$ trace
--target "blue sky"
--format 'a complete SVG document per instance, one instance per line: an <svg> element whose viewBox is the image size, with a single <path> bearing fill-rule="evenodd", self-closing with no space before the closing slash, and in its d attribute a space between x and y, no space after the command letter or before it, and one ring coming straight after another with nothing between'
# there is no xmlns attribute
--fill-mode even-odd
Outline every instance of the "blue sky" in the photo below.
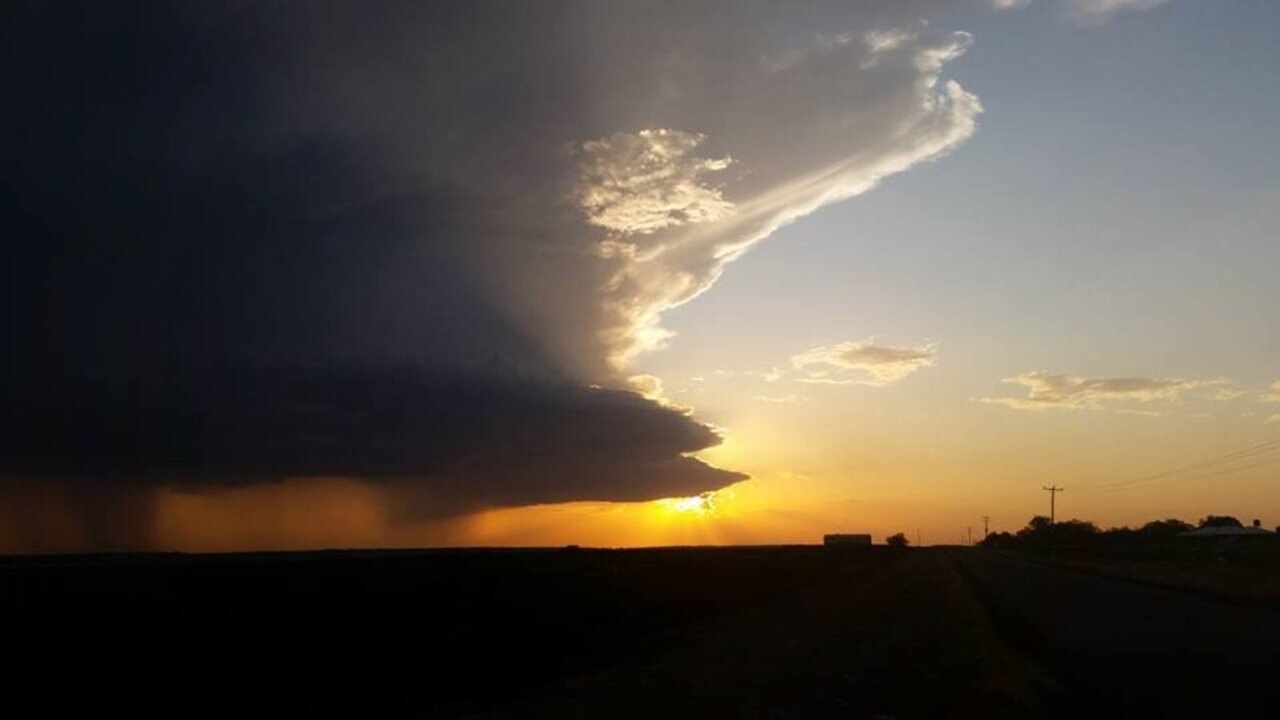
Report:
<svg viewBox="0 0 1280 720"><path fill-rule="evenodd" d="M945 74L979 97L984 108L976 135L947 156L890 177L872 192L824 208L782 229L730 266L713 289L663 318L677 334L667 349L641 358L640 369L665 379L675 398L731 429L731 443L782 443L801 455L776 464L760 459L765 474L796 471L829 496L874 497L887 502L941 495L963 505L965 497L1005 494L1016 518L1039 509L1038 476L1074 485L1141 475L1274 437L1260 394L1280 376L1280 239L1280 146L1274 134L1280 111L1280 51L1271 31L1280 25L1280 5L1266 2L1195 3L1177 0L1144 12L1118 15L1101 27L1080 27L1052 3L958 19L956 28L975 35L968 53L948 64ZM1215 400L1212 386L1159 402L1033 413L974 402L981 397L1019 397L1021 389L1000 380L1036 370L1082 378L1194 378L1229 381L1233 400ZM871 338L883 345L937 344L937 363L889 387L828 387L763 382L749 372L789 367L789 357L815 346ZM1220 500L1241 482L1250 487L1228 503L1280 512L1280 497L1265 468L1179 487L1160 496L1099 494L1080 487L1072 510L1104 522L1136 522L1153 513L1188 514ZM895 478L891 490L876 478L889 468ZM1116 408L1153 412L1160 418L1116 413Z"/></svg>
<svg viewBox="0 0 1280 720"><path fill-rule="evenodd" d="M935 340L948 352L979 346L1007 371L1040 367L1087 375L1210 374L1255 384L1270 381L1280 349L1280 333L1268 321L1280 301L1275 275L1280 253L1275 237L1280 147L1274 140L1274 119L1280 115L1280 55L1265 28L1278 26L1280 9L1270 3L1173 3L1144 13L1117 17L1105 27L1079 28L1047 6L983 16L965 27L976 35L968 54L948 65L948 74L980 97L985 108L977 135L947 157L892 177L871 193L821 210L783 229L732 266L712 291L667 315L667 323L681 337L643 364L657 372L676 364L698 367L700 353L721 363L727 342L744 367L778 361L809 345L871 335L887 341Z"/></svg>

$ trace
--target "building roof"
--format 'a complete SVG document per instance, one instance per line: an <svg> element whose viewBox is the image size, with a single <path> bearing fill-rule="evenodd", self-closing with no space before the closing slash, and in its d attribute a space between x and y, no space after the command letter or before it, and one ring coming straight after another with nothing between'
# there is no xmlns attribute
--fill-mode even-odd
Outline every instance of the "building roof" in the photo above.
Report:
<svg viewBox="0 0 1280 720"><path fill-rule="evenodd" d="M1217 526L1211 526L1185 532L1178 534L1182 537L1209 537L1255 535L1267 535L1274 534L1272 531L1257 527Z"/></svg>

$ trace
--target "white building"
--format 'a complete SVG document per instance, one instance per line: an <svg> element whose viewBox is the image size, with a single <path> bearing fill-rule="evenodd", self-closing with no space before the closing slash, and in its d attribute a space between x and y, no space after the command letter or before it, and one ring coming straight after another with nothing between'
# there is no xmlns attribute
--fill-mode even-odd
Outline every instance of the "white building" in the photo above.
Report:
<svg viewBox="0 0 1280 720"><path fill-rule="evenodd" d="M824 537L824 545L829 546L837 545L842 546L854 545L855 546L871 546L873 537L869 534L826 534Z"/></svg>

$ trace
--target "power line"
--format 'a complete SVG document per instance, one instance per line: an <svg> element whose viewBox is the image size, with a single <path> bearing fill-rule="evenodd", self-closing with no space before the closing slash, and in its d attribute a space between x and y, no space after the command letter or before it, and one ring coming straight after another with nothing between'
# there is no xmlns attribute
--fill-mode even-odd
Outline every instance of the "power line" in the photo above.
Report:
<svg viewBox="0 0 1280 720"><path fill-rule="evenodd" d="M1166 479L1161 482L1155 482L1132 489L1142 489L1148 487L1168 484L1175 482L1191 481L1217 477L1249 469L1280 463L1280 457L1275 457L1263 461L1241 466L1232 467L1206 473L1184 477L1175 477ZM1126 489L1124 488L1112 488L1115 489Z"/></svg>
<svg viewBox="0 0 1280 720"><path fill-rule="evenodd" d="M1256 445L1162 472L1109 484L1103 487L1117 487L1160 479L1191 470L1201 469L1246 458L1255 455L1268 453L1280 449L1280 438Z"/></svg>
<svg viewBox="0 0 1280 720"><path fill-rule="evenodd" d="M1203 470L1259 456L1264 456L1276 451L1280 451L1280 439L1276 439L1166 471L1136 478L1102 485L1103 489L1115 489L1148 483L1173 477L1188 472L1196 470ZM1249 465L1225 471L1220 474L1256 466L1258 465ZM1268 460L1260 464L1267 464L1276 460Z"/></svg>

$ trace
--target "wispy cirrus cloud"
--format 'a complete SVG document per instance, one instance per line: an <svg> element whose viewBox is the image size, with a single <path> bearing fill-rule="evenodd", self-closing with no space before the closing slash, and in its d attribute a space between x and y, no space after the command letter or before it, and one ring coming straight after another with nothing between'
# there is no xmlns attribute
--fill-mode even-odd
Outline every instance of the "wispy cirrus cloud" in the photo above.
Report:
<svg viewBox="0 0 1280 720"><path fill-rule="evenodd" d="M634 106L639 88L658 82L648 103L634 109L651 120L637 127L631 118L614 134L580 136L574 145L576 166L570 188L559 196L570 200L586 228L565 228L565 235L588 244L606 278L596 284L586 306L597 308L592 336L613 371L624 369L637 354L662 347L672 334L662 327L662 314L709 290L733 261L779 228L828 204L862 194L887 177L946 154L972 135L982 108L977 97L941 75L946 64L963 54L973 38L965 32L941 33L898 16L909 4L895 4L894 12L858 12L858 22L846 26L876 29L819 35L782 44L749 28L713 56L705 50L706 36L692 37L681 62L663 66L658 78L632 76L630 66L622 66L616 86L629 88L622 99ZM634 42L634 30L619 28L620 41ZM733 123L717 118L721 112L731 113Z"/></svg>
<svg viewBox="0 0 1280 720"><path fill-rule="evenodd" d="M1265 393L1260 396L1260 401L1267 403L1280 403L1280 379L1270 384L1269 388L1271 392Z"/></svg>
<svg viewBox="0 0 1280 720"><path fill-rule="evenodd" d="M804 400L804 397L796 394L787 394L785 395L772 396L762 395L754 396L755 400L762 402L777 404L793 404Z"/></svg>
<svg viewBox="0 0 1280 720"><path fill-rule="evenodd" d="M888 346L875 344L873 338L865 341L850 341L817 347L792 357L792 366L802 373L797 382L825 384L884 386L898 381L924 368L936 364L937 344L928 344L917 346Z"/></svg>
<svg viewBox="0 0 1280 720"><path fill-rule="evenodd" d="M749 374L762 380L767 383L775 383L784 377L784 371L774 366L769 371L759 372L750 372Z"/></svg>
<svg viewBox="0 0 1280 720"><path fill-rule="evenodd" d="M1006 10L1024 7L1030 4L1031 0L991 0L990 3L992 8L998 10Z"/></svg>
<svg viewBox="0 0 1280 720"><path fill-rule="evenodd" d="M1169 0L1067 0L1066 4L1068 15L1079 24L1087 26L1098 26L1103 25L1111 21L1115 15L1122 13L1150 10L1166 3Z"/></svg>
<svg viewBox="0 0 1280 720"><path fill-rule="evenodd" d="M1060 0L1060 5L1065 8L1065 12L1070 19L1079 25L1095 27L1107 24L1118 14L1146 11L1165 4L1169 0ZM996 10L1006 10L1022 8L1031 4L1031 0L990 0L990 7Z"/></svg>
<svg viewBox="0 0 1280 720"><path fill-rule="evenodd" d="M1115 403L1133 402L1176 401L1183 393L1196 388L1222 384L1222 379L1124 377L1120 378L1088 378L1034 371L1007 378L1003 382L1026 387L1026 397L999 397L979 398L980 402L1002 405L1019 410L1086 409L1105 409L1133 414L1150 414L1150 411L1119 407L1114 407Z"/></svg>

